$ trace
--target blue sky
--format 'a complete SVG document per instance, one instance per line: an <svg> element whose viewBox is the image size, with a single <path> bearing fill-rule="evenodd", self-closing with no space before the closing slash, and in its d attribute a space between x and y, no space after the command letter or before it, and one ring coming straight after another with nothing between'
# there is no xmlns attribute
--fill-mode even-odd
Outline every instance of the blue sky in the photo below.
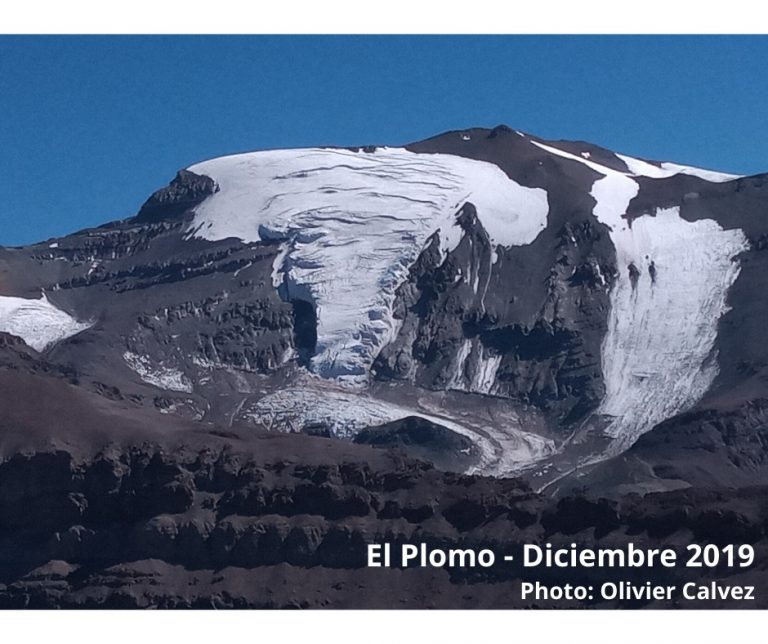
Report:
<svg viewBox="0 0 768 644"><path fill-rule="evenodd" d="M452 129L503 124L544 137L587 140L624 153L746 174L768 171L768 37L600 37L525 36L317 37L40 37L0 36L0 245L28 243L134 214L151 192L167 183L178 169L205 158L251 149L321 145L401 144Z"/></svg>

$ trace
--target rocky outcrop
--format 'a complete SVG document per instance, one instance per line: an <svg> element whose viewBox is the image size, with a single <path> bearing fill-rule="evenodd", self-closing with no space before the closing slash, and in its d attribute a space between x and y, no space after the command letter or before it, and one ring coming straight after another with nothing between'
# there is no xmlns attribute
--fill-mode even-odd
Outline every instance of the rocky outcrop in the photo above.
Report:
<svg viewBox="0 0 768 644"><path fill-rule="evenodd" d="M142 206L136 219L141 222L155 222L165 219L171 219L189 211L204 200L208 196L215 193L218 189L214 181L209 177L196 174L187 170L180 170L169 185L155 192Z"/></svg>
<svg viewBox="0 0 768 644"><path fill-rule="evenodd" d="M479 461L479 450L470 439L424 418L416 416L410 416L402 419L364 429L354 436L353 442L386 448L396 448L405 452L408 456L430 462L440 469L446 471L465 472Z"/></svg>

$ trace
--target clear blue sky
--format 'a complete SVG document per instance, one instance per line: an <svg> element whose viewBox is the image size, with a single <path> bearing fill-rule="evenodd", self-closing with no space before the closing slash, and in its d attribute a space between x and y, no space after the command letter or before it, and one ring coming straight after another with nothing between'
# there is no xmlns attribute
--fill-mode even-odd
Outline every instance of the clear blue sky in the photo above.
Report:
<svg viewBox="0 0 768 644"><path fill-rule="evenodd" d="M166 184L180 168L209 157L251 149L321 145L398 144L427 137L449 129L505 124L543 137L587 140L624 153L746 174L768 171L768 37L470 37L448 36L400 37L0 37L0 244L15 246L132 215L153 190Z"/></svg>

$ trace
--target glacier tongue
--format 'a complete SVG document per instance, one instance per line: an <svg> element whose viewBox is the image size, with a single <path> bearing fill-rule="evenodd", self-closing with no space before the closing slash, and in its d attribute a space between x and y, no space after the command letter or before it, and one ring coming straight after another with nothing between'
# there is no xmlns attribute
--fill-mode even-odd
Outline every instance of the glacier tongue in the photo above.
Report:
<svg viewBox="0 0 768 644"><path fill-rule="evenodd" d="M444 254L457 245L462 233L454 218L462 204L471 200L494 245L530 244L546 225L548 203L546 191L519 186L494 164L443 154L416 154L400 148L381 148L371 153L336 149L315 149L264 151L219 158L189 167L191 171L212 177L221 189L199 206L189 230L206 239L216 240L232 237L248 241L279 239L285 242L275 266L275 282L281 284L287 298L312 301L317 313L317 346L310 369L321 376L356 382L364 381L378 350L392 339L397 328L391 312L396 290L432 234L438 232Z"/></svg>

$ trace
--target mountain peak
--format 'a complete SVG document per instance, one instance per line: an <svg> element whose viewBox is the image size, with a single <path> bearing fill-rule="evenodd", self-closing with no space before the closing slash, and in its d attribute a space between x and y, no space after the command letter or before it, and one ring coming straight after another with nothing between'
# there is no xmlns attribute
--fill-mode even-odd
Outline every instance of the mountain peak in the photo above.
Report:
<svg viewBox="0 0 768 644"><path fill-rule="evenodd" d="M135 218L3 254L3 296L0 300L0 331L18 335L56 365L75 365L100 394L153 403L164 415L350 438L362 429L417 416L474 442L472 471L502 476L535 470L540 487L611 458L662 422L705 402L713 391L739 392L768 352L758 341L739 345L737 329L750 339L760 336L765 310L748 294L768 286L758 264L747 261L765 234L763 183L673 164L647 162L582 142L549 141L499 126L455 131L402 147L320 148L263 151L213 158L180 171L167 187L152 194Z"/></svg>

